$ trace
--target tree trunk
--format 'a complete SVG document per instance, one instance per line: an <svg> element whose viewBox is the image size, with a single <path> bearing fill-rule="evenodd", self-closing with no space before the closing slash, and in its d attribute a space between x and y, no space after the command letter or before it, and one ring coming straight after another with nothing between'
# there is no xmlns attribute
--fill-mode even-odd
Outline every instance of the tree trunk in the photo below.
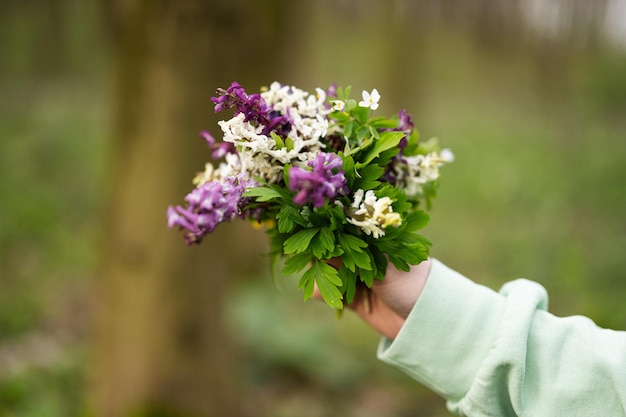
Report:
<svg viewBox="0 0 626 417"><path fill-rule="evenodd" d="M113 44L116 60L113 164L109 175L111 187L107 211L104 267L98 286L98 314L92 396L94 415L106 417L153 415L241 416L234 378L235 361L222 320L222 307L227 284L236 271L227 260L236 258L239 264L252 252L259 252L258 240L235 236L242 229L236 225L223 225L199 247L186 247L180 234L166 227L166 209L169 204L179 204L191 187L191 178L211 156L197 132L216 127L209 98L217 87L226 87L232 80L257 82L249 87L255 89L273 79L260 79L280 63L268 59L262 70L252 61L246 69L246 59L260 55L259 46L278 44L278 25L266 23L264 28L246 20L251 6L236 1L168 0L126 0L107 5L111 14ZM275 3L259 4L269 17ZM238 253L229 257L227 251L237 245Z"/></svg>

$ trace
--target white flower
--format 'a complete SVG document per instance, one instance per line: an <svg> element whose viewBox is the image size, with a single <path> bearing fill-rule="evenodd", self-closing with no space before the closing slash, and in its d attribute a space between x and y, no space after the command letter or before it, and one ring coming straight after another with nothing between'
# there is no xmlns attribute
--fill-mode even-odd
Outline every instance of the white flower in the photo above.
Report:
<svg viewBox="0 0 626 417"><path fill-rule="evenodd" d="M345 107L345 102L341 100L333 100L332 102L331 100L332 106L332 111L343 111Z"/></svg>
<svg viewBox="0 0 626 417"><path fill-rule="evenodd" d="M290 151L287 158L281 158L282 163L287 163L289 159L300 158L299 152L305 148L315 151L323 147L319 140L327 134L328 122L326 116L330 111L326 104L326 92L318 87L314 95L292 86L284 86L274 81L269 88L262 92L261 96L272 109L288 117L292 127L288 135L294 144L294 151Z"/></svg>
<svg viewBox="0 0 626 417"><path fill-rule="evenodd" d="M396 185L405 189L407 196L412 197L419 195L423 192L423 185L429 182L436 181L439 177L439 167L454 160L454 154L448 149L444 149L440 153L434 152L424 155L416 155L403 158L404 163L395 165L394 170L397 176Z"/></svg>
<svg viewBox="0 0 626 417"><path fill-rule="evenodd" d="M213 180L214 168L212 164L210 163L206 163L205 166L205 170L202 172L197 174L195 178L193 179L192 183L196 186L198 187L204 184Z"/></svg>
<svg viewBox="0 0 626 417"><path fill-rule="evenodd" d="M236 176L242 172L242 164L239 155L234 153L229 153L225 155L225 161L220 163L218 167L210 172L211 176L210 180L222 180L230 176ZM209 169L207 165L204 176L206 176Z"/></svg>
<svg viewBox="0 0 626 417"><path fill-rule="evenodd" d="M385 234L384 229L389 226L399 226L402 221L400 214L393 212L392 201L389 197L383 197L378 199L372 190L368 190L365 194L361 188L355 192L351 213L347 218L348 222L361 228L366 234L371 235L377 239Z"/></svg>
<svg viewBox="0 0 626 417"><path fill-rule="evenodd" d="M380 95L377 89L373 89L371 93L370 93L363 89L362 96L363 100L359 102L359 107L368 107L372 110L376 110L379 107Z"/></svg>
<svg viewBox="0 0 626 417"><path fill-rule="evenodd" d="M448 148L447 148L440 150L439 156L444 162L449 163L454 162L455 157L453 152Z"/></svg>
<svg viewBox="0 0 626 417"><path fill-rule="evenodd" d="M364 195L364 190L362 189L358 189L354 194L354 202L350 205L354 208L356 208L358 209L361 205L362 200Z"/></svg>
<svg viewBox="0 0 626 417"><path fill-rule="evenodd" d="M224 134L223 141L231 143L237 148L237 154L226 154L226 164L222 164L213 172L207 172L197 181L203 181L210 177L214 179L244 172L251 178L260 177L271 183L278 183L282 178L282 171L285 164L289 163L293 164L299 161L307 161L321 150L324 145L319 140L325 136L328 129L328 120L314 110L318 105L316 97L298 90L293 94L286 89L273 84L267 94L279 99L280 103L285 103L281 94L290 99L294 96L299 96L297 107L303 109L308 106L312 117L304 116L293 108L289 107L287 111L291 117L292 128L287 135L290 142L289 148L285 146L278 147L275 139L262 133L263 126L253 126L250 122L246 122L244 114L240 113L228 120L217 122ZM305 94L309 96L307 100L301 99ZM320 97L324 93L317 91ZM228 155L233 155L230 161Z"/></svg>
<svg viewBox="0 0 626 417"><path fill-rule="evenodd" d="M326 101L326 91L318 87L319 88L316 88L317 98L316 105L319 107L317 108L324 106L324 105Z"/></svg>

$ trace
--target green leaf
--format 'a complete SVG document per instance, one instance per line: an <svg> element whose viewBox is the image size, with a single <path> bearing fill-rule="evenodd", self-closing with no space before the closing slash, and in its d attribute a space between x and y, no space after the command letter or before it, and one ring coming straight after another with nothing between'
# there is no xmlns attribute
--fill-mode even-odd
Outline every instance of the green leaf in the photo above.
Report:
<svg viewBox="0 0 626 417"><path fill-rule="evenodd" d="M370 120L368 124L372 127L377 129L384 128L390 129L397 128L400 122L396 119L390 119L383 117L378 117Z"/></svg>
<svg viewBox="0 0 626 417"><path fill-rule="evenodd" d="M346 112L342 111L333 111L329 116L334 119L340 123L345 123L348 121L352 120L350 116Z"/></svg>
<svg viewBox="0 0 626 417"><path fill-rule="evenodd" d="M415 241L415 242L420 244L426 247L430 247L432 246L432 242L424 236L419 234L413 233L411 235Z"/></svg>
<svg viewBox="0 0 626 417"><path fill-rule="evenodd" d="M380 181L379 180L382 176L384 172L385 168L375 164L371 164L373 165L368 165L357 171L357 176L359 177L355 180L353 185L354 189L358 189L369 190L374 189L380 185Z"/></svg>
<svg viewBox="0 0 626 417"><path fill-rule="evenodd" d="M282 274L289 275L298 273L302 270L311 262L311 255L308 253L304 253L291 256L286 260L282 270Z"/></svg>
<svg viewBox="0 0 626 417"><path fill-rule="evenodd" d="M291 233L294 229L296 224L306 228L307 222L303 217L298 209L298 208L288 204L284 204L281 208L279 212L276 216L278 223L278 229L280 233Z"/></svg>
<svg viewBox="0 0 626 417"><path fill-rule="evenodd" d="M285 241L283 246L285 254L300 253L304 252L308 249L312 238L319 232L319 228L313 228L311 229L306 229L302 230L291 236Z"/></svg>
<svg viewBox="0 0 626 417"><path fill-rule="evenodd" d="M337 309L343 309L343 301L342 303L343 295L339 289L342 285L342 281L336 269L324 262L314 262L312 268L315 279L321 295L325 302L331 307Z"/></svg>
<svg viewBox="0 0 626 417"><path fill-rule="evenodd" d="M355 165L354 160L352 156L347 156L341 155L341 156L343 160L342 169L344 172L349 186L354 181L355 175Z"/></svg>
<svg viewBox="0 0 626 417"><path fill-rule="evenodd" d="M349 112L357 106L357 104L356 100L352 99L346 99L345 102L344 112Z"/></svg>
<svg viewBox="0 0 626 417"><path fill-rule="evenodd" d="M344 101L348 99L351 91L351 86L347 86L344 90L342 87L337 87L337 99ZM331 98L330 98L331 100L333 99Z"/></svg>
<svg viewBox="0 0 626 417"><path fill-rule="evenodd" d="M354 129L355 123L353 120L351 120L345 124L343 134L347 137L351 137Z"/></svg>
<svg viewBox="0 0 626 417"><path fill-rule="evenodd" d="M290 151L294 149L294 144L293 140L289 137L288 136L285 140L285 145L288 151Z"/></svg>
<svg viewBox="0 0 626 417"><path fill-rule="evenodd" d="M335 246L335 247L331 253L328 256L329 259L334 258L340 257L346 252L340 247L342 246Z"/></svg>
<svg viewBox="0 0 626 417"><path fill-rule="evenodd" d="M312 240L311 246L311 250L314 256L319 259L328 259L328 254L333 252L335 248L335 238L334 234L329 227L322 227L319 234Z"/></svg>
<svg viewBox="0 0 626 417"><path fill-rule="evenodd" d="M414 265L418 264L427 258L429 253L430 241L424 237L418 234L404 230L403 233L397 236L393 240L379 239L377 243L378 249L387 254L389 261L395 265L399 270L408 271L409 265Z"/></svg>
<svg viewBox="0 0 626 417"><path fill-rule="evenodd" d="M287 163L287 164L284 165L283 170L283 175L286 188L289 188L290 182L290 177L289 172L292 166L292 165Z"/></svg>
<svg viewBox="0 0 626 417"><path fill-rule="evenodd" d="M346 218L343 207L335 204L329 206L329 212L330 228L332 231L336 230L341 229L343 224L346 223Z"/></svg>
<svg viewBox="0 0 626 417"><path fill-rule="evenodd" d="M406 230L411 232L419 230L425 227L430 221L430 217L427 213L422 210L417 210L417 211L410 213L407 217L406 221L407 225L406 226Z"/></svg>
<svg viewBox="0 0 626 417"><path fill-rule="evenodd" d="M354 107L351 111L352 116L362 125L365 125L367 122L369 114L369 108L367 107L363 107L357 106L359 107Z"/></svg>
<svg viewBox="0 0 626 417"><path fill-rule="evenodd" d="M279 214L281 217L285 216L294 223L303 227L307 227L308 221L304 217L300 210L292 205L287 204L282 206L277 216L277 218Z"/></svg>
<svg viewBox="0 0 626 417"><path fill-rule="evenodd" d="M309 300L312 296L314 291L315 285L315 273L312 266L304 272L299 282L298 289L302 289L304 294L304 301Z"/></svg>
<svg viewBox="0 0 626 417"><path fill-rule="evenodd" d="M368 245L366 242L353 235L342 233L338 233L337 236L340 244L344 250L344 254L342 256L343 261L347 268L354 272L356 271L356 268L369 270L371 269L370 258L368 254L363 251Z"/></svg>
<svg viewBox="0 0 626 417"><path fill-rule="evenodd" d="M352 254L353 253L349 251L344 249L344 253L342 256L343 265L347 268L354 273L356 273L356 264Z"/></svg>
<svg viewBox="0 0 626 417"><path fill-rule="evenodd" d="M274 189L265 187L256 187L250 189L243 194L244 197L255 197L257 202L264 202L283 197L281 193Z"/></svg>
<svg viewBox="0 0 626 417"><path fill-rule="evenodd" d="M368 148L374 143L374 139L370 137L368 137L360 143L358 143L358 146L346 151L346 155L354 155L364 151L364 150ZM368 164L360 164L360 166L363 166Z"/></svg>
<svg viewBox="0 0 626 417"><path fill-rule="evenodd" d="M394 265L399 271L403 271L407 272L410 270L410 266L406 261L404 258L397 256L393 255L389 255L389 261L394 264Z"/></svg>
<svg viewBox="0 0 626 417"><path fill-rule="evenodd" d="M273 131L271 131L270 134L271 138L275 140L276 144L276 148L279 149L285 148L286 145L285 144L283 140L278 134Z"/></svg>
<svg viewBox="0 0 626 417"><path fill-rule="evenodd" d="M371 260L370 257L367 252L352 252L351 254L353 260L355 264L359 269L360 271L365 270L372 270Z"/></svg>
<svg viewBox="0 0 626 417"><path fill-rule="evenodd" d="M411 265L416 265L427 259L429 254L428 247L418 243L414 244L403 246L402 250L396 251L392 253L388 253L389 260L398 270L409 271Z"/></svg>
<svg viewBox="0 0 626 417"><path fill-rule="evenodd" d="M369 289L372 286L376 272L372 270L367 270L359 269L359 273L360 279Z"/></svg>
<svg viewBox="0 0 626 417"><path fill-rule="evenodd" d="M395 148L390 149L380 153L378 157L377 164L381 166L385 166L389 164L394 157L400 152L400 148L399 147L395 147Z"/></svg>
<svg viewBox="0 0 626 417"><path fill-rule="evenodd" d="M363 141L368 135L370 132L370 128L367 126L361 126L356 130L356 134L357 140L359 143Z"/></svg>
<svg viewBox="0 0 626 417"><path fill-rule="evenodd" d="M346 250L351 250L361 252L363 248L367 247L367 243L361 239L355 236L348 234L344 233L340 233L338 236L340 243L344 248Z"/></svg>
<svg viewBox="0 0 626 417"><path fill-rule="evenodd" d="M387 257L373 244L370 248L376 271L377 271L376 275L376 279L380 279L380 280L384 279L388 263Z"/></svg>
<svg viewBox="0 0 626 417"><path fill-rule="evenodd" d="M335 234L331 231L329 227L324 227L320 229L320 233L317 238L319 239L326 251L330 252L334 249L335 245Z"/></svg>
<svg viewBox="0 0 626 417"><path fill-rule="evenodd" d="M323 259L325 258L326 250L323 245L320 241L319 237L319 233L312 241L310 245L310 249L314 256L318 259Z"/></svg>
<svg viewBox="0 0 626 417"><path fill-rule="evenodd" d="M381 152L397 147L400 141L400 140L406 135L402 132L391 131L382 133L379 139L375 141L374 145L369 149L359 163L356 163L357 169L364 166L369 164L373 159L379 156Z"/></svg>
<svg viewBox="0 0 626 417"><path fill-rule="evenodd" d="M413 265L416 265L427 259L429 254L429 247L420 243L415 243L407 246L407 250L404 258L407 262Z"/></svg>
<svg viewBox="0 0 626 417"><path fill-rule="evenodd" d="M343 263L341 267L338 271L338 274L342 281L342 288L345 295L346 302L350 305L353 301L355 296L356 290L356 282L357 278L356 273L351 271Z"/></svg>
<svg viewBox="0 0 626 417"><path fill-rule="evenodd" d="M289 233L293 231L296 225L294 221L290 217L288 213L289 210L296 210L292 206L284 205L276 215L278 231L281 233Z"/></svg>

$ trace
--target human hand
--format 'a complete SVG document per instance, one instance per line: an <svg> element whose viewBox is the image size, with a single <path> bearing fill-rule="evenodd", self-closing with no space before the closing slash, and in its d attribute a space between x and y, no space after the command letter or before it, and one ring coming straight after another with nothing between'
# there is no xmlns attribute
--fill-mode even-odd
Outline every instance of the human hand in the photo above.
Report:
<svg viewBox="0 0 626 417"><path fill-rule="evenodd" d="M398 270L390 263L384 280L375 280L371 289L364 286L358 288L353 302L348 306L367 323L381 334L391 339L395 338L422 291L426 282L430 269L430 260L426 260L418 265L412 266L408 272ZM321 295L316 287L313 298L321 299ZM328 262L335 267L340 267L340 262Z"/></svg>

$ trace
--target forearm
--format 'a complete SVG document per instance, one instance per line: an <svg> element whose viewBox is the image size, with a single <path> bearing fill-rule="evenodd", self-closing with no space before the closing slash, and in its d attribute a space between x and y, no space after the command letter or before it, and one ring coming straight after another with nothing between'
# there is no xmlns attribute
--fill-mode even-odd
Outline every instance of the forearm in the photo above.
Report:
<svg viewBox="0 0 626 417"><path fill-rule="evenodd" d="M506 285L501 292L497 293L470 281L434 260L429 278L420 297L394 341L383 339L379 349L379 358L397 367L448 399L449 408L461 415L478 416L513 416L517 415L554 416L624 415L624 399L626 395L626 334L597 328L590 320L583 318L557 318L544 311L547 306L547 295L540 285L524 280L518 280Z"/></svg>

